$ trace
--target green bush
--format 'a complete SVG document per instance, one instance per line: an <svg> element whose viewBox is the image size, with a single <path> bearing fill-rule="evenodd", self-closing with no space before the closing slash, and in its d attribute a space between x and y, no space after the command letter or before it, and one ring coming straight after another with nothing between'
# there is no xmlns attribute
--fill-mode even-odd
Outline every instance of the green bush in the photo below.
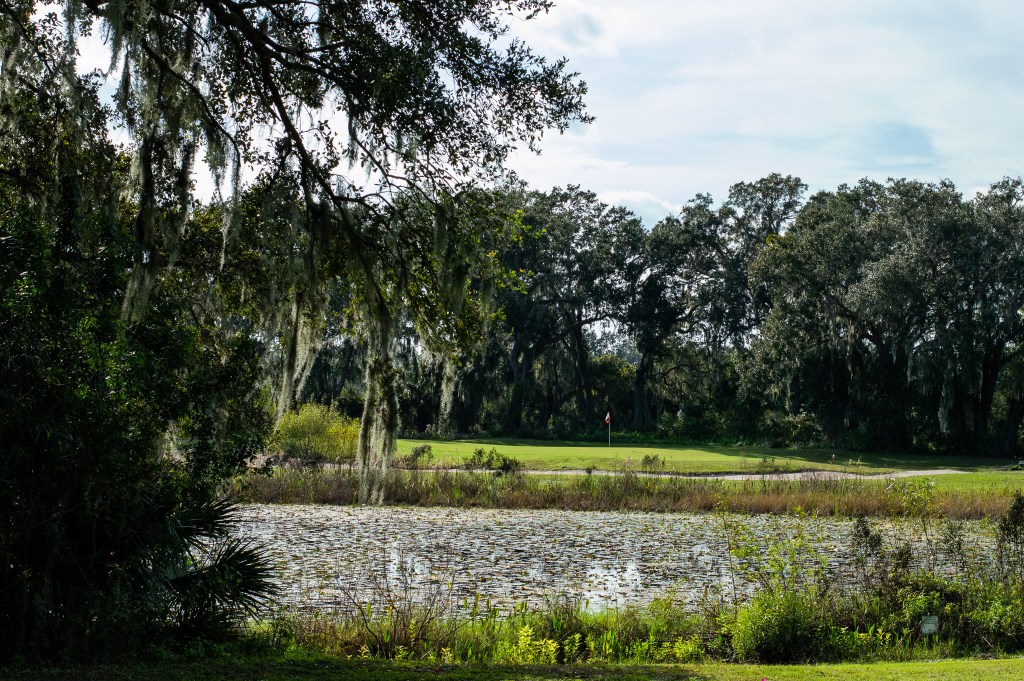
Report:
<svg viewBox="0 0 1024 681"><path fill-rule="evenodd" d="M354 461L358 444L359 426L358 420L343 415L329 407L313 403L303 404L297 411L288 411L281 417L270 445L279 452L282 460L298 459L305 465L315 465L325 462L338 464Z"/></svg>
<svg viewBox="0 0 1024 681"><path fill-rule="evenodd" d="M427 444L414 447L409 454L403 457L399 457L396 463L398 467L405 468L411 470L418 470L429 465L433 461L434 457L432 450L432 446Z"/></svg>
<svg viewBox="0 0 1024 681"><path fill-rule="evenodd" d="M647 453L640 462L640 469L645 472L655 473L660 472L665 470L667 461L656 454L652 455Z"/></svg>
<svg viewBox="0 0 1024 681"><path fill-rule="evenodd" d="M813 416L805 412L800 412L796 414L787 414L771 413L764 418L762 425L762 431L769 436L771 447L812 446L820 444L824 439L823 433L819 425Z"/></svg>
<svg viewBox="0 0 1024 681"><path fill-rule="evenodd" d="M241 472L262 447L271 424L261 386L259 323L233 302L245 276L234 266L235 251L220 252L222 216L197 206L185 216L156 200L143 220L124 197L144 191L130 177L128 155L108 141L109 120L95 78L75 79L73 68L45 67L37 61L64 31L27 19L20 39L7 43L0 143L0 395L0 660L115 656L163 642L165 635L188 636L226 633L264 604L271 591L270 566L257 547L229 538L232 507L216 496L224 481ZM141 224L176 233L177 265L162 247L151 250L136 239Z"/></svg>
<svg viewBox="0 0 1024 681"><path fill-rule="evenodd" d="M1014 494L1010 507L1004 515L998 520L997 529L997 553L1001 569L1006 577L1019 581L1024 581L1024 496L1018 489Z"/></svg>
<svg viewBox="0 0 1024 681"><path fill-rule="evenodd" d="M498 474L512 474L521 472L526 466L518 459L500 453L493 447L488 453L482 448L477 448L471 457L465 461L464 466L465 470L485 470L492 471Z"/></svg>
<svg viewBox="0 0 1024 681"><path fill-rule="evenodd" d="M976 608L966 614L967 621L973 625L972 630L991 643L992 647L1004 652L1017 652L1024 649L1024 604L1019 593L997 595L991 600L978 603Z"/></svg>
<svg viewBox="0 0 1024 681"><path fill-rule="evenodd" d="M739 611L735 624L732 641L735 652L739 658L746 661L775 663L802 662L829 658L830 627L821 620L819 604L812 594L797 592L784 592L775 594L765 593L757 596Z"/></svg>

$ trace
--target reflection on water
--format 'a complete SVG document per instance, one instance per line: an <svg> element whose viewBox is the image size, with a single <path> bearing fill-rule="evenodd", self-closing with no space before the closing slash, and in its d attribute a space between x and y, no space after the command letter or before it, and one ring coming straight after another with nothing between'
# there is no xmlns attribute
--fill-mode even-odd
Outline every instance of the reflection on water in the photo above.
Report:
<svg viewBox="0 0 1024 681"><path fill-rule="evenodd" d="M609 567L599 564L589 567L582 596L587 603L599 606L614 606L623 605L632 600L636 600L637 596L643 592L643 580L635 560L629 560L624 567Z"/></svg>
<svg viewBox="0 0 1024 681"><path fill-rule="evenodd" d="M723 518L712 514L671 514L430 508L369 508L302 505L246 505L237 532L265 543L279 571L283 603L300 609L329 610L374 600L383 588L421 595L449 589L458 601L488 601L499 606L525 602L537 606L554 596L569 596L595 608L645 603L671 592L684 602L693 602L707 590L730 591L733 587ZM830 569L839 576L852 574L853 557L849 548L850 520L815 519L813 542L829 557ZM751 516L741 520L762 539L789 534L797 521L790 518ZM738 584L740 594L748 587Z"/></svg>

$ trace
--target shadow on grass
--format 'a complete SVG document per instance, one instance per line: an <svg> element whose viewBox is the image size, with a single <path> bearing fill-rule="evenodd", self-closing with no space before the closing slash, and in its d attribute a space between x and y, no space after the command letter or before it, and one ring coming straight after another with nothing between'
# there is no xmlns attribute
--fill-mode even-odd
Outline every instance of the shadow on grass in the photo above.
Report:
<svg viewBox="0 0 1024 681"><path fill-rule="evenodd" d="M58 668L31 667L0 669L0 677L8 681L126 681L138 679L157 681L223 681L239 679L269 681L416 681L427 679L449 679L455 681L556 681L575 679L613 679L620 681L714 681L713 677L703 676L684 666L638 666L608 665L556 666L532 665L509 666L435 665L378 661L320 659L305 659L297 660L237 658L229 659L216 658L163 661L150 663L103 664Z"/></svg>

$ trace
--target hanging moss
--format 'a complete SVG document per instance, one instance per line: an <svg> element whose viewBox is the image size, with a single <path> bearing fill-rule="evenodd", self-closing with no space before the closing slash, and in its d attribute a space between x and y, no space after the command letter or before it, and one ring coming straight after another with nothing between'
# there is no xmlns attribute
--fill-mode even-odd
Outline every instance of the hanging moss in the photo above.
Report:
<svg viewBox="0 0 1024 681"><path fill-rule="evenodd" d="M449 357L471 347L484 315L479 299L470 297L469 279L481 267L480 235L502 221L470 186L500 177L502 161L516 144L535 150L544 129L587 119L581 100L586 86L559 61L549 63L520 43L507 50L503 40L512 16L528 20L546 8L546 0L519 0L511 6L486 0L462 4L420 3L412 13L386 3L318 4L316 30L311 32L306 5L261 6L214 2L178 4L172 11L144 0L67 0L63 3L66 37L41 51L59 83L73 78L76 66L74 40L98 21L111 54L110 71L117 83L112 109L131 139L132 181L126 204L134 206L132 269L123 293L121 320L130 325L143 324L152 312L153 292L179 259L182 236L196 208L191 189L198 153L215 179L223 228L219 257L223 278L235 251L249 251L245 238L263 245L268 275L259 285L242 280L240 291L260 323L273 396L279 415L291 404L308 375L321 340L330 286L340 281L352 288L361 334L368 349L365 448L368 501L380 496L368 479L386 468L398 426L393 357L398 324L411 317L432 348ZM271 234L245 234L239 179L242 161L257 170ZM4 24L6 45L13 45L31 32L18 22ZM35 2L28 0L18 16L34 17ZM4 63L12 63L14 52L5 50Z"/></svg>

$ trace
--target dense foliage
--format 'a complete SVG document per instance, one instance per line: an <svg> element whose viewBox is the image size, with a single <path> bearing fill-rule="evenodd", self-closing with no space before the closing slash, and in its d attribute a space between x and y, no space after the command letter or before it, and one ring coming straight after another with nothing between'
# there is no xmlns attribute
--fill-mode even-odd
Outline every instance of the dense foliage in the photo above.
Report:
<svg viewBox="0 0 1024 681"><path fill-rule="evenodd" d="M773 306L755 353L761 375L781 387L792 406L814 414L827 435L835 440L845 432L872 446L904 447L911 444L1010 454L1017 448L1021 418L1021 384L1013 366L1024 350L1024 189L1020 180L1005 180L966 202L949 182L937 185L901 180L882 185L867 181L813 197L785 236L773 242L756 265L756 274L772 291Z"/></svg>
<svg viewBox="0 0 1024 681"><path fill-rule="evenodd" d="M355 459L359 430L358 421L340 414L332 408L313 403L302 405L298 410L286 412L280 419L271 442L271 448L277 451L278 461L284 463L295 461L304 466L318 466L324 463L353 465Z"/></svg>
<svg viewBox="0 0 1024 681"><path fill-rule="evenodd" d="M586 86L560 62L549 63L506 35L509 21L534 17L549 7L543 0L441 4L431 2L289 3L71 1L55 5L24 0L0 1L0 427L0 653L99 653L137 642L155 631L196 632L252 612L271 589L257 550L226 538L232 506L217 495L219 486L261 452L274 420L290 406L334 312L361 344L365 386L358 449L361 500L377 501L398 424L393 353L399 325L411 320L431 349L448 355L471 342L486 314L482 291L501 275L486 244L499 242L516 217L471 182L499 175L504 157L517 143L534 150L545 129L585 119L581 98ZM111 99L103 73L80 74L78 40L99 28L120 80ZM194 169L201 156L217 181L216 201L198 206ZM244 188L238 180L243 163L254 171L254 181Z"/></svg>
<svg viewBox="0 0 1024 681"><path fill-rule="evenodd" d="M611 412L615 431L633 431L637 436L795 445L827 442L854 448L920 449L1011 455L1019 450L1024 404L1024 190L1019 180L1003 180L973 199L964 199L949 182L933 185L907 180L861 183L804 199L805 186L796 178L772 175L756 182L736 184L723 205L702 194L648 231L628 210L608 206L578 187L520 194L511 199L522 211L526 236L496 253L505 266L520 273L522 284L495 292L501 314L468 362L457 363L419 351L412 333L403 356L403 428L440 435L484 433L538 437L601 437L604 414ZM358 363L359 347L340 342L320 358L305 398L339 403L361 388L344 366Z"/></svg>
<svg viewBox="0 0 1024 681"><path fill-rule="evenodd" d="M122 307L134 243L125 197L129 162L106 140L108 122L91 79L75 81L72 91L46 96L47 69L26 66L0 99L3 124L0 183L0 425L0 651L81 654L137 640L156 631L204 629L252 610L269 591L268 572L255 549L225 537L232 506L215 497L217 485L260 449L270 420L258 389L259 358L254 337L226 331L213 316L217 300L206 291L209 272L199 262L181 266L152 291L153 313L133 324L123 322Z"/></svg>

